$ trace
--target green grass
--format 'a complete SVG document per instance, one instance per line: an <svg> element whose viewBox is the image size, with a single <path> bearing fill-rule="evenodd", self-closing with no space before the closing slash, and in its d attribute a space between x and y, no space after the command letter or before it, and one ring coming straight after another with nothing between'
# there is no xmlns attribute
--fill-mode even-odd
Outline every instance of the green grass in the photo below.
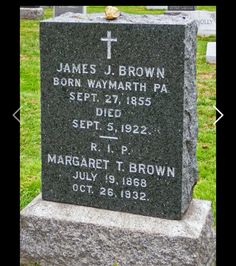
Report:
<svg viewBox="0 0 236 266"><path fill-rule="evenodd" d="M216 11L216 6L197 6L197 10L203 10L212 11Z"/></svg>
<svg viewBox="0 0 236 266"><path fill-rule="evenodd" d="M216 216L216 130L214 124L213 124L216 119L216 115L215 110L212 106L216 104L216 69L215 65L210 65L205 62L206 61L205 57L207 42L210 41L215 41L215 36L211 36L206 38L198 37L197 60L197 82L198 100L197 104L198 112L198 118L199 128L198 139L197 154L199 173L199 179L197 184L194 190L194 198L206 199L211 200L213 205L214 219Z"/></svg>
<svg viewBox="0 0 236 266"><path fill-rule="evenodd" d="M165 12L162 10L149 10L145 9L145 6L115 6L122 12L124 12L134 14L161 14ZM87 8L87 12L89 13L104 12L105 8L105 6L88 6Z"/></svg>
<svg viewBox="0 0 236 266"><path fill-rule="evenodd" d="M162 14L166 11L164 10L148 10L144 7L146 6L115 6L118 7L121 12L124 12L134 14ZM96 12L104 12L105 6L88 6L87 11L89 12L87 13ZM217 7L213 6L197 6L197 10L202 10L215 11Z"/></svg>
<svg viewBox="0 0 236 266"><path fill-rule="evenodd" d="M21 178L20 193L20 205L21 209L27 205L40 191L41 166L40 157L40 95L39 40L39 20L21 20L20 25L20 95L21 111L20 150L20 174ZM199 180L194 190L194 197L212 201L214 214L215 218L216 205L216 130L213 124L216 118L216 114L213 106L216 102L216 78L215 73L216 69L215 65L210 65L205 62L205 58L206 46L208 41L214 41L216 37L208 37L202 38L198 37L197 58L197 69L198 115L199 131L198 138L197 155L199 171ZM143 7L138 6L134 7L121 7L121 11L140 13L153 13L157 11L146 11ZM104 7L89 7L88 12L96 12L103 11ZM48 8L45 13L45 18L52 17L52 9Z"/></svg>

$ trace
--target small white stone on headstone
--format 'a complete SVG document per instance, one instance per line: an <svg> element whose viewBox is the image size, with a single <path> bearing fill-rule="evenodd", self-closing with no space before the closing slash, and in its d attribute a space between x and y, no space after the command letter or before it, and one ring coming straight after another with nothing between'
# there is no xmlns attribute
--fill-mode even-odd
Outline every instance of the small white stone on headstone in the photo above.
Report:
<svg viewBox="0 0 236 266"><path fill-rule="evenodd" d="M206 55L206 59L207 63L216 64L216 42L208 42L207 47Z"/></svg>
<svg viewBox="0 0 236 266"><path fill-rule="evenodd" d="M168 8L168 6L146 6L145 8L149 10L167 10Z"/></svg>

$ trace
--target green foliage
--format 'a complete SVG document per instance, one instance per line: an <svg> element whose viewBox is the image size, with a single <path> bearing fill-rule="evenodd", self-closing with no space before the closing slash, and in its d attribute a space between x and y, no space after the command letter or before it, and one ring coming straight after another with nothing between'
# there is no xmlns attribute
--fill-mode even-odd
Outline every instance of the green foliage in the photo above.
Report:
<svg viewBox="0 0 236 266"><path fill-rule="evenodd" d="M40 191L41 164L40 159L40 82L39 45L39 20L21 20L20 28L20 102L22 107L20 111L21 122L20 137L20 174L21 178L20 187L21 209L27 205ZM207 64L205 56L207 43L209 41L215 41L215 36L205 38L198 37L197 56L197 69L198 115L199 131L198 138L197 155L199 171L199 180L194 190L194 197L212 201L214 216L215 218L216 204L216 129L213 124L216 119L216 114L213 107L216 103L216 66ZM120 7L121 11L136 13L154 13L157 11L147 11L142 7L138 6L132 7ZM88 12L103 12L105 7L89 7ZM45 12L45 18L50 18L52 15L52 8L47 8Z"/></svg>

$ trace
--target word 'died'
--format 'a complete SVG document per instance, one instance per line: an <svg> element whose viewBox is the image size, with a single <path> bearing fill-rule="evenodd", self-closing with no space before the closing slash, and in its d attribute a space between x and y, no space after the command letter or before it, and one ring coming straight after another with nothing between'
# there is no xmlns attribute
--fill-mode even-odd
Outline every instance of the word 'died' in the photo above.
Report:
<svg viewBox="0 0 236 266"><path fill-rule="evenodd" d="M117 118L121 117L121 110L117 109L105 108L96 108L96 116L112 117Z"/></svg>

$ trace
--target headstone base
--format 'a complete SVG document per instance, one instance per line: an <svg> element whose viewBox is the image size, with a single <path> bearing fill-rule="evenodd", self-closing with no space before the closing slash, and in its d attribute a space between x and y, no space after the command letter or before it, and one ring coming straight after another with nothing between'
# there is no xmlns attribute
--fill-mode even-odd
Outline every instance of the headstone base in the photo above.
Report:
<svg viewBox="0 0 236 266"><path fill-rule="evenodd" d="M215 258L215 234L212 228L212 221L211 202L193 199L187 212L182 220L169 220L120 212L46 201L42 200L39 194L21 213L21 263L26 265L37 262L40 266L47 265L111 265L115 262L121 265L213 265Z"/></svg>
<svg viewBox="0 0 236 266"><path fill-rule="evenodd" d="M40 7L41 8L20 8L20 18L25 19L35 19L43 17L44 13L44 9Z"/></svg>

